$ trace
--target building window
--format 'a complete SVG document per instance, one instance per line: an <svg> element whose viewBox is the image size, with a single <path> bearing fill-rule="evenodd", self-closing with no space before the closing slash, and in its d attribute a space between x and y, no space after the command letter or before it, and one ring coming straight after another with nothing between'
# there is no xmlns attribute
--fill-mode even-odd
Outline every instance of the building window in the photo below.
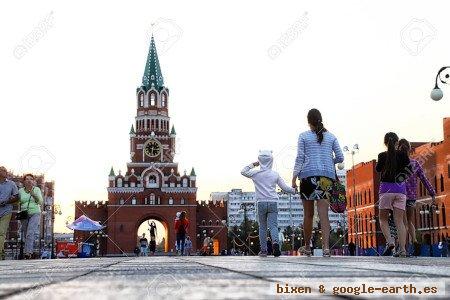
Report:
<svg viewBox="0 0 450 300"><path fill-rule="evenodd" d="M209 220L209 226L212 226L212 220Z"/></svg>
<svg viewBox="0 0 450 300"><path fill-rule="evenodd" d="M136 198L133 198L132 201L132 205L136 205L137 203L137 202Z"/></svg>
<svg viewBox="0 0 450 300"><path fill-rule="evenodd" d="M173 198L170 197L168 201L169 205L173 205Z"/></svg>
<svg viewBox="0 0 450 300"><path fill-rule="evenodd" d="M117 181L117 187L122 187L123 186L123 182L121 178L118 178Z"/></svg>
<svg viewBox="0 0 450 300"><path fill-rule="evenodd" d="M184 178L182 182L182 186L185 187L189 186L188 185L188 179L186 178Z"/></svg>
<svg viewBox="0 0 450 300"><path fill-rule="evenodd" d="M220 222L219 221L218 219L216 222L217 227L218 226Z"/></svg>
<svg viewBox="0 0 450 300"><path fill-rule="evenodd" d="M144 97L143 93L140 93L138 97L139 99L139 107L143 107L144 103Z"/></svg>
<svg viewBox="0 0 450 300"><path fill-rule="evenodd" d="M202 225L205 226L206 225L206 221L204 220L202 220Z"/></svg>
<svg viewBox="0 0 450 300"><path fill-rule="evenodd" d="M444 181L443 174L441 174L440 179L440 188L441 192L444 192Z"/></svg>
<svg viewBox="0 0 450 300"><path fill-rule="evenodd" d="M150 196L150 205L154 205L155 203L155 196L156 195L152 194Z"/></svg>
<svg viewBox="0 0 450 300"><path fill-rule="evenodd" d="M166 94L164 93L162 93L161 102L161 106L164 107L166 106Z"/></svg>
<svg viewBox="0 0 450 300"><path fill-rule="evenodd" d="M150 106L155 106L156 104L156 97L155 93L151 93L150 96Z"/></svg>
<svg viewBox="0 0 450 300"><path fill-rule="evenodd" d="M120 205L123 205L125 203L124 199L120 199L119 202Z"/></svg>
<svg viewBox="0 0 450 300"><path fill-rule="evenodd" d="M182 205L186 204L185 203L185 199L183 198L181 198L180 203Z"/></svg>

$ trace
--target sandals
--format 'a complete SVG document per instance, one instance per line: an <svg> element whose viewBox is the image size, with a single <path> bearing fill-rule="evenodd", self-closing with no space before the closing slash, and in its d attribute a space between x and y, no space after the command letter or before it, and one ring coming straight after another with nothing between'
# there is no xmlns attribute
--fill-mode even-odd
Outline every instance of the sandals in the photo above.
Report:
<svg viewBox="0 0 450 300"><path fill-rule="evenodd" d="M321 256L326 257L331 257L330 249L323 249L323 255Z"/></svg>
<svg viewBox="0 0 450 300"><path fill-rule="evenodd" d="M312 253L311 249L306 249L305 246L303 246L299 248L298 251L303 255L305 255L309 257L313 254Z"/></svg>

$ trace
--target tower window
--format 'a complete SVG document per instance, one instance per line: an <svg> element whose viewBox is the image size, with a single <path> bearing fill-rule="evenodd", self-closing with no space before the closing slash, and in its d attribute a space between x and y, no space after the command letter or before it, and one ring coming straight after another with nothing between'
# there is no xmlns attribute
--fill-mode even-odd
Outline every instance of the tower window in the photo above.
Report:
<svg viewBox="0 0 450 300"><path fill-rule="evenodd" d="M125 199L120 199L119 202L120 205L123 205L125 201L123 200Z"/></svg>
<svg viewBox="0 0 450 300"><path fill-rule="evenodd" d="M156 195L152 194L150 196L150 205L154 205L155 203L155 196Z"/></svg>
<svg viewBox="0 0 450 300"><path fill-rule="evenodd" d="M441 173L440 180L440 188L441 192L444 192L444 179L442 174Z"/></svg>
<svg viewBox="0 0 450 300"><path fill-rule="evenodd" d="M123 183L122 179L120 178L118 178L117 181L117 187L122 187Z"/></svg>
<svg viewBox="0 0 450 300"><path fill-rule="evenodd" d="M163 93L161 99L161 106L164 107L166 106L166 95L167 94Z"/></svg>
<svg viewBox="0 0 450 300"><path fill-rule="evenodd" d="M156 104L156 97L155 93L151 93L150 96L150 106L155 106Z"/></svg>
<svg viewBox="0 0 450 300"><path fill-rule="evenodd" d="M169 202L168 200L169 204L169 205L173 205L173 198L169 198Z"/></svg>
<svg viewBox="0 0 450 300"><path fill-rule="evenodd" d="M138 199L134 198L132 200L132 205L136 205L137 204L137 200Z"/></svg>
<svg viewBox="0 0 450 300"><path fill-rule="evenodd" d="M183 198L181 198L180 204L183 205L185 204L185 199Z"/></svg>
<svg viewBox="0 0 450 300"><path fill-rule="evenodd" d="M141 93L138 95L139 101L139 107L142 107L144 104L144 97L143 93Z"/></svg>
<svg viewBox="0 0 450 300"><path fill-rule="evenodd" d="M188 179L186 178L184 178L182 182L182 186L184 187L188 187Z"/></svg>

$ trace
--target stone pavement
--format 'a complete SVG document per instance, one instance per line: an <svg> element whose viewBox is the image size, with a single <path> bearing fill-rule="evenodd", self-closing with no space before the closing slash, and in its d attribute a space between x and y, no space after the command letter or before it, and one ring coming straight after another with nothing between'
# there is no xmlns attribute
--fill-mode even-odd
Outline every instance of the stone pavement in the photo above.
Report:
<svg viewBox="0 0 450 300"><path fill-rule="evenodd" d="M291 257L267 258L236 256L201 257L158 257L131 257L14 261L0 261L0 299L130 299L332 299L336 298L353 299L391 299L393 295L367 294L355 296L354 290L347 289L348 293L339 295L333 295L333 287L349 287L361 287L362 282L371 286L418 283L437 285L440 294L432 299L450 299L444 295L445 290L450 293L450 258L407 258L403 259L388 257L334 257L330 258L314 257ZM288 284L297 294L276 294L278 281L280 290ZM299 286L311 289L311 293L299 294ZM409 297L399 296L396 299L406 299ZM320 285L326 288L321 294Z"/></svg>

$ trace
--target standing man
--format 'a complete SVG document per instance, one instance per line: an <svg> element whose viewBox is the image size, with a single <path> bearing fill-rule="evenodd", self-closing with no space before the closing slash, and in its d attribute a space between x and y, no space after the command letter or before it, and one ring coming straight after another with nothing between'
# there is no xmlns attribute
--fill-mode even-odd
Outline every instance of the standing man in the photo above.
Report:
<svg viewBox="0 0 450 300"><path fill-rule="evenodd" d="M18 189L15 183L7 179L7 172L6 167L0 166L0 260L5 260L4 244L11 217L13 206L12 204L17 201L18 197Z"/></svg>
<svg viewBox="0 0 450 300"><path fill-rule="evenodd" d="M146 237L145 239L145 232L144 234L143 232L142 237L139 241L140 245L140 250L141 256L147 256L148 254L148 241Z"/></svg>

